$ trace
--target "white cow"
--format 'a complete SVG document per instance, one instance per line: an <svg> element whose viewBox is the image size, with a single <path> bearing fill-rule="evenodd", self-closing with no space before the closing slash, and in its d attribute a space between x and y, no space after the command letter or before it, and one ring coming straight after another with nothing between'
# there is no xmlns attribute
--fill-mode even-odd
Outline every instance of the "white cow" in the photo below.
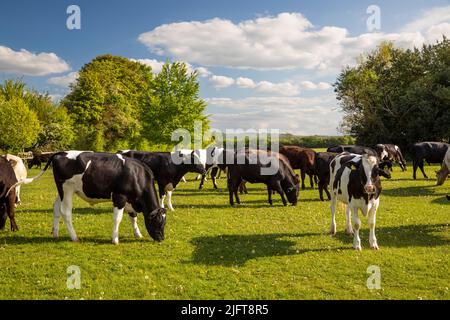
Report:
<svg viewBox="0 0 450 320"><path fill-rule="evenodd" d="M450 147L447 151L440 169L439 171L436 171L437 179L437 185L443 185L445 181L450 173Z"/></svg>
<svg viewBox="0 0 450 320"><path fill-rule="evenodd" d="M377 240L375 234L376 212L379 206L380 201L381 187L380 175L390 179L390 173L386 171L382 170L378 167L379 162L376 157L368 155L359 155L347 153L343 153L335 157L330 164L331 216L332 214L331 228L331 234L336 235L336 225L335 216L337 201L343 202L346 210L346 229L347 233L354 234L353 248L357 250L361 250L361 243L359 235L359 230L361 226L361 221L358 216L358 211L361 210L364 216L368 216L369 227L370 231L369 238L369 243L371 248L378 250ZM350 222L350 212L352 216L353 228Z"/></svg>
<svg viewBox="0 0 450 320"><path fill-rule="evenodd" d="M10 162L12 166L17 179L19 181L22 179L26 179L27 177L27 170L21 158L10 154L6 154L6 159ZM16 206L21 203L20 194L20 185L16 187Z"/></svg>

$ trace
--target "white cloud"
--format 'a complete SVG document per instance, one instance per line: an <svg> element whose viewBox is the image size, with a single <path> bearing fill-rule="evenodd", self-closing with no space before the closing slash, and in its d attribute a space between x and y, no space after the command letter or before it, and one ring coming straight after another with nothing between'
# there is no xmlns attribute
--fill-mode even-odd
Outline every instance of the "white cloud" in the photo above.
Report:
<svg viewBox="0 0 450 320"><path fill-rule="evenodd" d="M202 77L207 77L212 74L211 73L207 68L203 67L200 67L196 68L196 70L197 71L199 76Z"/></svg>
<svg viewBox="0 0 450 320"><path fill-rule="evenodd" d="M221 76L213 75L209 80L214 87L217 88L226 88L232 86L235 82L236 81L232 78L224 76Z"/></svg>
<svg viewBox="0 0 450 320"><path fill-rule="evenodd" d="M222 130L229 129L255 129L264 128L279 129L283 132L291 132L296 134L307 135L315 134L326 135L333 135L337 133L336 129L341 118L341 114L337 111L335 99L333 95L323 95L325 96L310 98L288 97L250 97L242 99L220 98L215 98L207 99L208 109L214 108L211 118L212 121L211 126Z"/></svg>
<svg viewBox="0 0 450 320"><path fill-rule="evenodd" d="M130 59L131 61L138 62L140 63L148 66L151 67L153 73L157 73L161 72L164 62L153 59Z"/></svg>
<svg viewBox="0 0 450 320"><path fill-rule="evenodd" d="M70 84L75 83L75 82L78 78L79 75L78 72L72 72L68 74L62 76L49 78L47 81L47 83L63 87L69 87Z"/></svg>
<svg viewBox="0 0 450 320"><path fill-rule="evenodd" d="M255 88L256 86L255 82L251 79L243 77L239 77L236 79L236 83L238 87L243 88Z"/></svg>
<svg viewBox="0 0 450 320"><path fill-rule="evenodd" d="M253 20L248 20L237 23L219 18L203 21L179 22L162 25L139 36L138 40L156 54L171 56L194 63L209 66L222 66L236 68L267 69L286 69L299 68L336 71L343 65L354 63L356 57L362 52L372 49L382 41L395 41L398 46L408 48L432 41L440 34L450 35L450 30L448 25L450 6L441 8L436 8L424 13L422 17L412 22L401 31L397 33L367 33L352 37L345 28L333 26L316 27L300 13L282 13L276 16L261 17Z"/></svg>
<svg viewBox="0 0 450 320"><path fill-rule="evenodd" d="M43 76L55 73L62 73L70 70L69 64L59 57L54 53L33 53L24 49L19 51L15 51L8 47L0 46L0 72L13 73L34 76Z"/></svg>
<svg viewBox="0 0 450 320"><path fill-rule="evenodd" d="M443 7L438 7L430 9L424 12L420 17L404 26L401 30L401 32L420 32L425 31L432 27L446 22L450 22L450 6Z"/></svg>
<svg viewBox="0 0 450 320"><path fill-rule="evenodd" d="M265 93L281 95L286 96L295 96L299 94L300 93L300 89L298 85L288 82L278 83L274 83L267 81L262 81L257 84L256 89L257 91Z"/></svg>

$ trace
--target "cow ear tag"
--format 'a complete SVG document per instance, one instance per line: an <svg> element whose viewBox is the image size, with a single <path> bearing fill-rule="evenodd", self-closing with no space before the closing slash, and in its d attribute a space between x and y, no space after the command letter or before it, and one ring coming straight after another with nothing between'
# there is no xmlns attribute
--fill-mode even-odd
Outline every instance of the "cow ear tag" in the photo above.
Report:
<svg viewBox="0 0 450 320"><path fill-rule="evenodd" d="M350 165L350 169L353 171L357 170L358 168L356 164L352 162Z"/></svg>

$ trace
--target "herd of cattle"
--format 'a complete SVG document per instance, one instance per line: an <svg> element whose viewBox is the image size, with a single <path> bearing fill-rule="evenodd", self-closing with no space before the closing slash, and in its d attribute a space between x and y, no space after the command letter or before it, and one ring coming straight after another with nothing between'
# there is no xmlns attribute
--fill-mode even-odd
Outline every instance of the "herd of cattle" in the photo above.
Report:
<svg viewBox="0 0 450 320"><path fill-rule="evenodd" d="M136 237L142 237L137 222L137 213L143 213L146 228L151 237L158 242L163 240L166 221L165 201L170 210L174 210L172 202L172 192L188 172L194 172L201 176L200 189L204 186L206 175L210 174L213 185L217 189L216 179L219 172L226 171L230 205L240 204L240 193L246 192L245 182L266 184L269 204L273 204L272 195L278 192L285 207L288 203L296 206L300 188L305 189L305 179L308 174L311 187L318 186L320 199L324 202L323 191L331 202L331 235L336 233L335 213L338 200L344 204L346 220L346 232L353 235L355 249L361 250L359 231L361 224L358 214L360 210L368 218L370 248L379 249L375 233L376 212L380 202L381 186L380 177L391 178L392 165L397 162L403 171L407 170L406 162L399 147L391 144L379 144L373 148L358 146L339 146L330 148L325 152L316 152L312 149L289 146L281 147L278 152L249 149L231 150L215 147L199 150L178 150L174 152L158 152L122 151L115 153L100 153L88 151L71 151L54 153L43 159L34 159L28 162L29 168L45 163L45 168L35 177L27 179L27 171L21 158L12 155L0 156L0 229L4 229L8 216L12 231L18 230L14 215L14 208L20 204L20 188L22 184L29 184L41 177L51 165L58 194L54 203L53 236L58 237L60 216L64 219L70 238L74 241L79 241L72 223L72 204L74 194L91 204L108 201L113 203L114 223L111 241L116 245L119 241L119 228L124 212L128 213ZM425 177L424 162L443 164L437 175L438 185L443 184L450 173L450 144L434 142L415 143L410 149L413 165L413 176L415 180L418 167ZM300 170L301 176L295 174L296 168Z"/></svg>

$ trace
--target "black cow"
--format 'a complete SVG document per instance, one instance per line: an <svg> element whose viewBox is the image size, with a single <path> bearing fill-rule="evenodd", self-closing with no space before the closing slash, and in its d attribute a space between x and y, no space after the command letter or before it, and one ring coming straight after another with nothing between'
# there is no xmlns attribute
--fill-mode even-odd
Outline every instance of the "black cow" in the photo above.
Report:
<svg viewBox="0 0 450 320"><path fill-rule="evenodd" d="M399 164L402 170L403 171L407 171L406 162L402 154L401 150L397 145L391 144L377 144L374 149L375 149L378 155L381 160L387 160L391 162L395 162Z"/></svg>
<svg viewBox="0 0 450 320"><path fill-rule="evenodd" d="M233 194L238 204L240 204L238 192L239 187L244 180L251 183L262 183L266 184L268 192L268 200L270 205L273 205L272 198L272 191L277 191L280 195L284 205L287 206L286 196L288 201L294 206L297 204L299 191L299 176L295 174L288 161L284 156L276 152L248 149L235 152L234 164L227 164L228 172L228 184L230 205L234 205Z"/></svg>
<svg viewBox="0 0 450 320"><path fill-rule="evenodd" d="M413 161L413 179L416 179L416 174L417 168L421 168L420 169L423 175L427 179L429 178L424 171L424 160L429 164L441 164L450 145L445 143L435 142L420 142L422 143L417 143L411 146L411 153Z"/></svg>
<svg viewBox="0 0 450 320"><path fill-rule="evenodd" d="M134 159L126 158L119 154L86 152L80 151L68 151L54 154L39 175L33 178L20 180L17 184L29 184L44 174L44 173L52 163L54 177L58 193L54 206L53 236L58 238L60 214L62 215L72 241L79 241L72 224L72 206L74 193L91 205L101 202L112 201L114 208L114 226L112 234L112 242L117 245L119 241L118 233L124 210L129 213L136 238L142 236L137 225L137 212L143 212L146 228L151 237L157 241L162 241L164 237L164 228L166 221L166 210L160 207L154 184L154 177L152 171L143 163Z"/></svg>
<svg viewBox="0 0 450 320"><path fill-rule="evenodd" d="M184 175L189 172L193 172L201 174L205 174L205 167L201 162L197 154L193 152L188 154L184 154L178 151L174 153L166 152L151 152L129 151L122 151L122 155L136 159L146 164L153 172L158 185L161 202L161 206L164 207L164 198L167 195L169 209L173 211L172 200L172 193ZM172 160L177 156L181 163L176 163Z"/></svg>
<svg viewBox="0 0 450 320"><path fill-rule="evenodd" d="M368 147L363 146L351 145L338 145L340 146L331 147L327 149L327 152L336 153L341 153L346 152L360 155L367 154L369 155L378 157L378 156L377 152L373 149Z"/></svg>
<svg viewBox="0 0 450 320"><path fill-rule="evenodd" d="M17 179L12 166L10 162L4 156L0 156L0 230L4 230L8 216L10 220L10 225L11 231L19 231L17 224L15 220L15 216L14 212L16 199L16 191L14 187L8 194L8 190L17 183Z"/></svg>
<svg viewBox="0 0 450 320"><path fill-rule="evenodd" d="M316 153L315 169L315 173L318 179L319 194L321 201L324 201L323 195L323 191L325 191L329 201L331 198L330 194L328 188L330 177L330 164L333 159L337 156L337 153L324 152Z"/></svg>

